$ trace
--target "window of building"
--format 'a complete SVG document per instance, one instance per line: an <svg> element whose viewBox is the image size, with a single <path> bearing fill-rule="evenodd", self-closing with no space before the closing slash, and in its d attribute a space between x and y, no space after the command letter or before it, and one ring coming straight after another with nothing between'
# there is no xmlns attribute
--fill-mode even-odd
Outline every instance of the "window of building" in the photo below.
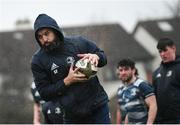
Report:
<svg viewBox="0 0 180 125"><path fill-rule="evenodd" d="M167 32L174 30L173 29L172 25L170 24L166 21L161 21L163 22L158 22L158 26L162 31Z"/></svg>

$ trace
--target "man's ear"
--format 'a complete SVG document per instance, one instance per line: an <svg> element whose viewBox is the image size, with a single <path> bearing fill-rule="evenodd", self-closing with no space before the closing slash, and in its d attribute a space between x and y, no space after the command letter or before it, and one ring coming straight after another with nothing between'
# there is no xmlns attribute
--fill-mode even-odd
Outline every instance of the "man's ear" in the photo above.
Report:
<svg viewBox="0 0 180 125"><path fill-rule="evenodd" d="M132 71L135 76L136 69L134 68L133 67Z"/></svg>
<svg viewBox="0 0 180 125"><path fill-rule="evenodd" d="M174 45L173 44L172 48L175 52L176 50L176 46Z"/></svg>
<svg viewBox="0 0 180 125"><path fill-rule="evenodd" d="M115 70L117 76L118 74L119 76L119 68L116 68L116 72Z"/></svg>

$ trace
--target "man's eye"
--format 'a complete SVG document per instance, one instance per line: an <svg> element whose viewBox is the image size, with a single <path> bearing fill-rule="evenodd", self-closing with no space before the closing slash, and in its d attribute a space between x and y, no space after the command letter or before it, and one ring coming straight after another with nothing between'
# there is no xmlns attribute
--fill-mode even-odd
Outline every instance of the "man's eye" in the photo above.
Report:
<svg viewBox="0 0 180 125"><path fill-rule="evenodd" d="M168 50L166 49L162 49L164 50L159 50L159 53L166 52Z"/></svg>
<svg viewBox="0 0 180 125"><path fill-rule="evenodd" d="M50 31L48 31L43 34L46 36L48 36L49 32Z"/></svg>
<svg viewBox="0 0 180 125"><path fill-rule="evenodd" d="M42 36L40 35L39 34L38 39L42 39Z"/></svg>

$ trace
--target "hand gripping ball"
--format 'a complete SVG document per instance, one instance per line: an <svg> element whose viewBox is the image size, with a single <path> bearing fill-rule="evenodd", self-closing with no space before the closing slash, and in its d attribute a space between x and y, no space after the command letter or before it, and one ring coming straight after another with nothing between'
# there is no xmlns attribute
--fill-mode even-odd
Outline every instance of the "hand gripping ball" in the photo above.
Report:
<svg viewBox="0 0 180 125"><path fill-rule="evenodd" d="M80 68L79 71L80 72L84 74L85 74L88 79L96 75L98 70L98 69L95 65L88 61L88 59L82 60L81 59L77 61L75 65L77 68Z"/></svg>

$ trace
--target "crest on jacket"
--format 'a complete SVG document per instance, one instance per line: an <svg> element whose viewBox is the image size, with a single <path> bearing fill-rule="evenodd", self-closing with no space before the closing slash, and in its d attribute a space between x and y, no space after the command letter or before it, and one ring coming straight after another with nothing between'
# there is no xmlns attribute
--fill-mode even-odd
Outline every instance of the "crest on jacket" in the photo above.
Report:
<svg viewBox="0 0 180 125"><path fill-rule="evenodd" d="M68 58L67 56L66 62L67 60L67 64L74 64L75 60L74 57L69 56Z"/></svg>

